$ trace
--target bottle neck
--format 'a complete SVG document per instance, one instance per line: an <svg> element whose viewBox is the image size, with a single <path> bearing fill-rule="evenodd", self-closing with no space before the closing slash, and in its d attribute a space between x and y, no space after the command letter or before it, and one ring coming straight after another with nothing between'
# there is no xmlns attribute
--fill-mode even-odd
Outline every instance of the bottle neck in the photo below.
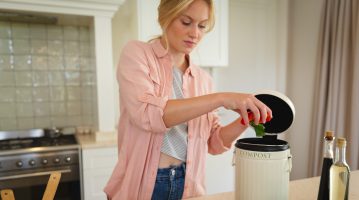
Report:
<svg viewBox="0 0 359 200"><path fill-rule="evenodd" d="M346 152L345 146L341 147L336 147L336 155L335 162L344 163L346 164L346 160L345 156Z"/></svg>
<svg viewBox="0 0 359 200"><path fill-rule="evenodd" d="M323 153L324 158L332 158L333 160L333 140L325 140L324 147L324 155Z"/></svg>

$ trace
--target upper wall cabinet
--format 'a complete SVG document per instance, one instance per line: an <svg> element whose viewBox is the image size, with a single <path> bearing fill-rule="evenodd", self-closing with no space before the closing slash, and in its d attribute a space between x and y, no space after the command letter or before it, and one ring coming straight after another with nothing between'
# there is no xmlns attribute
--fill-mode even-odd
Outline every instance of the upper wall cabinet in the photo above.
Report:
<svg viewBox="0 0 359 200"><path fill-rule="evenodd" d="M228 65L228 0L214 0L216 21L214 29L212 31L205 35L198 47L193 51L191 55L195 63L202 67L223 67ZM161 29L157 21L157 17L158 15L157 10L160 0L137 0L138 26L138 38L143 41L147 41L155 37L161 33Z"/></svg>

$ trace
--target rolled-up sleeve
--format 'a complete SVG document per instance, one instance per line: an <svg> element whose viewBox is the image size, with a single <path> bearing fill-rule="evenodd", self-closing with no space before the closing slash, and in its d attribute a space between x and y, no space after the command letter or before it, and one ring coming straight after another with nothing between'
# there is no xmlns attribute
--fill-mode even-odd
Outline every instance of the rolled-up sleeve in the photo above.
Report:
<svg viewBox="0 0 359 200"><path fill-rule="evenodd" d="M161 96L160 94L156 94L155 89L155 84L159 84L159 77L153 77L158 74L153 75L153 70L148 61L148 53L142 43L132 41L125 46L120 57L120 61L118 65L117 73L117 77L119 84L120 92L121 108L123 105L126 112L124 113L128 114L132 123L140 128L149 132L164 132L168 130L163 120L164 109L168 100L168 96Z"/></svg>

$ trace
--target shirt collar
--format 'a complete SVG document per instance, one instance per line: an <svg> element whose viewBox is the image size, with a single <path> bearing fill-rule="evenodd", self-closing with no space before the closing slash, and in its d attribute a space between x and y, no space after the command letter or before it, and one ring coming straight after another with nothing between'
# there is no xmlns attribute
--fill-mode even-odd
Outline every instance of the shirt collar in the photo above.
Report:
<svg viewBox="0 0 359 200"><path fill-rule="evenodd" d="M185 70L187 71L188 70L190 75L195 76L193 77L197 76L198 72L198 71L197 67L193 64L192 58L191 60L190 55L186 55L186 59L187 59L189 63L189 67Z"/></svg>
<svg viewBox="0 0 359 200"><path fill-rule="evenodd" d="M155 53L157 57L161 58L167 55L168 54L168 50L165 49L162 45L160 41L160 39L155 39L151 41L150 44Z"/></svg>
<svg viewBox="0 0 359 200"><path fill-rule="evenodd" d="M165 49L162 45L160 41L160 39L154 39L150 44L156 55L159 58L166 57L164 56L168 55L168 50ZM185 72L186 74L188 69L188 73L193 76L197 76L198 72L198 70L196 66L194 64L190 56L191 55L186 55L186 59L187 59L189 63L189 66Z"/></svg>

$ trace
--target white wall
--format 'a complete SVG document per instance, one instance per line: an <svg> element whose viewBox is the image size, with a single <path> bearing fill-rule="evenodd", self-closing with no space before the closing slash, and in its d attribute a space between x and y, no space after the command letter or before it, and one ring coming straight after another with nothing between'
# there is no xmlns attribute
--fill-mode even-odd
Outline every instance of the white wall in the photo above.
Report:
<svg viewBox="0 0 359 200"><path fill-rule="evenodd" d="M281 25L280 10L286 1L248 1L242 0L238 1L232 0L230 6L229 67L214 70L214 77L218 91L228 91L251 92L264 88L278 89L282 92L280 83L276 83L281 76L286 76L285 92L292 100L296 108L296 117L292 126L284 136L290 145L293 158L293 167L290 179L308 178L308 160L311 159L309 153L309 140L310 132L312 112L317 49L322 0L313 1L309 0L294 0L288 1L289 5L288 27ZM209 193L229 190L233 181L233 171L228 163L231 159L232 149L229 153L214 157L209 155L207 171L208 177L207 184ZM277 68L277 73L272 72L276 70L273 65L280 64L283 58L279 58L281 50L285 49L281 43L285 37L280 30L284 27L289 29L288 44L286 66L286 71ZM224 124L228 123L237 117L235 113L222 110L220 113ZM271 2L278 6L274 8L270 6L264 7L260 6ZM221 173L216 176L214 172L221 168ZM251 136L251 133L246 133L246 137ZM227 181L214 181L219 179Z"/></svg>
<svg viewBox="0 0 359 200"><path fill-rule="evenodd" d="M269 89L281 91L284 87L285 75L281 75L281 68L286 61L286 55L282 53L286 43L280 40L284 39L277 36L286 34L283 32L286 20L278 20L286 13L281 9L287 5L286 1L272 0L230 0L229 21L229 67L217 68L213 69L213 75L217 91L222 91L245 92L252 93L264 89ZM222 155L213 156L209 155L207 161L207 178L206 182L207 186L207 191L209 194L234 190L234 168L231 164L234 147ZM221 109L220 113L221 121L223 125L230 123L239 116L233 112ZM254 137L254 133L252 129L248 129L242 137Z"/></svg>
<svg viewBox="0 0 359 200"><path fill-rule="evenodd" d="M121 51L124 46L128 41L133 40L137 38L137 25L136 4L136 0L128 0L123 3L119 9L115 14L112 21L113 53L113 60L115 71L117 67L118 62ZM116 106L115 106L116 110L115 115L118 120L119 114L119 94L117 80L115 76L114 81L116 91L115 94L116 102L115 100ZM117 121L116 122L116 128L117 126ZM116 77L116 72L115 75Z"/></svg>
<svg viewBox="0 0 359 200"><path fill-rule="evenodd" d="M324 134L322 133L311 133L310 129L312 114L315 73L319 28L320 24L321 6L324 0L290 0L290 28L289 41L288 78L288 84L287 86L289 95L292 99L297 111L295 120L289 134L290 140L291 150L293 154L293 169L291 175L292 179L304 178L308 176L308 160L312 158L309 155L309 138L310 134Z"/></svg>

